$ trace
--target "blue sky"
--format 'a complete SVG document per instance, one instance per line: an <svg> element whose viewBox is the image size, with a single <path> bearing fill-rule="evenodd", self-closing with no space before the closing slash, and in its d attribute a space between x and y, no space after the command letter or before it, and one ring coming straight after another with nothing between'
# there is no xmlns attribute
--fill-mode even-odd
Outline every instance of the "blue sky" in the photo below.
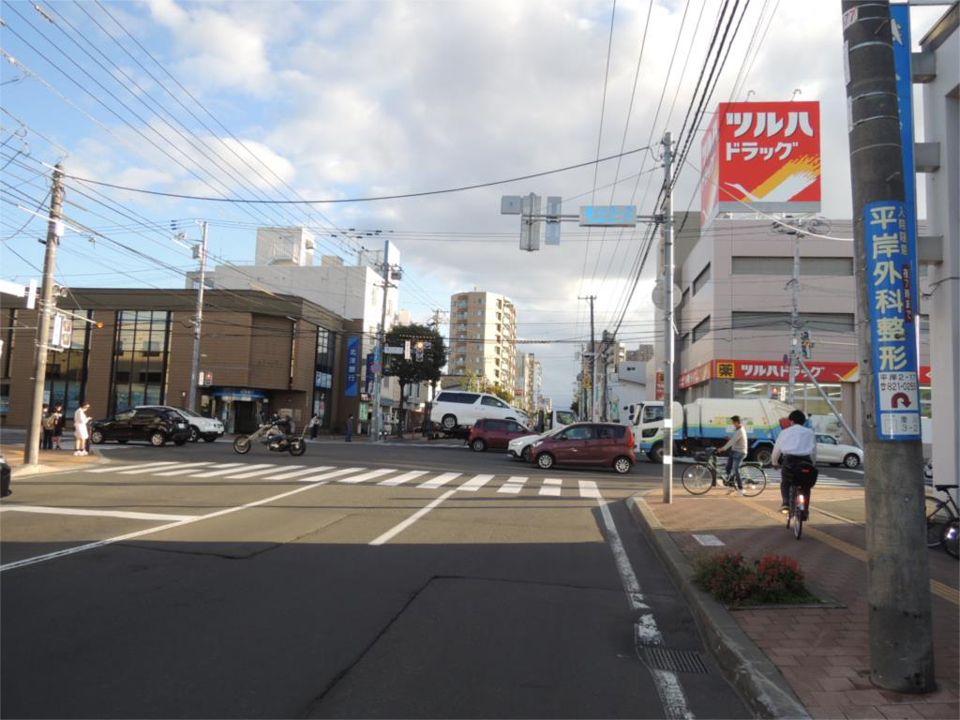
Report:
<svg viewBox="0 0 960 720"><path fill-rule="evenodd" d="M2 278L21 282L39 275L45 222L27 211L45 213L50 167L60 160L71 175L119 185L187 195L272 199L346 199L448 189L542 172L657 143L665 129L679 135L722 3L718 0L695 2L613 2L452 0L448 2L182 2L155 0L144 2L3 3L0 139ZM518 306L520 334L543 361L546 391L561 406L570 401L577 344L589 336L587 305L576 298L597 294L598 332L623 314L621 337L628 346L653 340L649 298L655 253L651 253L632 301L626 302L644 231L599 233L564 224L562 246L520 253L518 218L498 214L502 194L560 195L567 213L581 204L629 204L651 213L662 174L651 150L591 167L475 190L398 200L293 206L216 203L142 195L68 180L66 213L74 222L61 247L57 276L73 287L110 286L183 287L182 271L195 268L189 250L171 239L178 230L197 238L196 218L208 220L214 262L252 262L256 226L306 224L315 230L322 252L354 261L359 247L378 249L385 232L400 249L405 272L401 303L421 322L436 308L448 309L451 293L476 288L509 295ZM831 0L750 3L710 104L725 100L820 100L823 124L824 215L850 217L839 2ZM694 208L700 142L697 134L675 195L677 209ZM914 9L915 42L944 8Z"/></svg>

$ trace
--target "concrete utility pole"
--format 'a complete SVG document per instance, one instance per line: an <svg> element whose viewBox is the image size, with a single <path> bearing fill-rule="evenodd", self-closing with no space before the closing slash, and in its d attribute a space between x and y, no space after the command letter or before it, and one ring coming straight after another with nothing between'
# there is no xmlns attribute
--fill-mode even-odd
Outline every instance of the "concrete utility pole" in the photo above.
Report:
<svg viewBox="0 0 960 720"><path fill-rule="evenodd" d="M866 545L869 558L867 583L872 681L882 688L910 694L935 691L929 567L925 544L924 491L919 470L923 464L918 415L911 414L918 400L916 357L917 331L916 305L915 248L909 248L903 220L905 203L904 172L914 173L914 167L902 167L900 126L889 3L881 0L842 0L843 35L847 62L847 87L854 230L854 258L857 281L858 334L865 461ZM899 390L888 390L892 383L902 384Z"/></svg>
<svg viewBox="0 0 960 720"><path fill-rule="evenodd" d="M590 359L589 369L591 382L589 398L589 412L588 416L591 421L597 421L596 408L596 392L597 380L596 376L597 358L595 338L594 313L594 303L596 299L595 295L589 296L581 296L577 299L590 301L590 351L588 355Z"/></svg>
<svg viewBox="0 0 960 720"><path fill-rule="evenodd" d="M50 328L54 306L54 277L56 269L56 253L63 232L62 217L62 206L64 197L62 165L58 162L53 171L51 198L43 273L34 370L34 389L30 420L27 429L23 462L27 465L38 465L40 439L42 435L41 426L45 387L48 348L50 337Z"/></svg>
<svg viewBox="0 0 960 720"><path fill-rule="evenodd" d="M671 135L668 131L664 136L662 142L664 150L664 188L665 194L663 206L664 230L663 240L664 248L663 257L664 343L663 454L663 503L672 504L673 462L674 421L673 415L675 347L674 338L674 234L672 188L672 142Z"/></svg>
<svg viewBox="0 0 960 720"><path fill-rule="evenodd" d="M372 437L378 442L383 442L382 431L383 427L381 403L384 353L386 329L387 299L387 292L391 286L390 279L391 267L389 263L389 240L384 241L383 259L380 265L383 291L382 302L381 319L378 331L374 360L375 377L373 386L374 396L373 400L374 404L373 412L371 417L370 430Z"/></svg>
<svg viewBox="0 0 960 720"><path fill-rule="evenodd" d="M197 387L199 383L201 338L201 328L202 322L207 252L207 221L201 221L201 242L199 249L200 272L194 323L194 341L190 383L189 388L188 406L189 410L197 411Z"/></svg>

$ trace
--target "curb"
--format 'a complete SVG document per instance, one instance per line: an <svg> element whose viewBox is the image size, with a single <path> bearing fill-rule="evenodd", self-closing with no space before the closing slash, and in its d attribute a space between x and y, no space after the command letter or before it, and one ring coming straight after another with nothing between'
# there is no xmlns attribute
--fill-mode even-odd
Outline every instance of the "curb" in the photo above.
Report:
<svg viewBox="0 0 960 720"><path fill-rule="evenodd" d="M693 567L662 526L644 499L634 495L627 500L628 507L641 529L674 579L688 604L707 646L728 680L744 698L756 716L764 718L796 718L807 720L811 717L774 664L746 634L724 607L692 583Z"/></svg>
<svg viewBox="0 0 960 720"><path fill-rule="evenodd" d="M11 475L12 479L64 472L87 466L93 466L112 462L100 453L93 453L97 459L94 462L74 463L62 466L48 465L41 464L28 466L22 465L11 467Z"/></svg>

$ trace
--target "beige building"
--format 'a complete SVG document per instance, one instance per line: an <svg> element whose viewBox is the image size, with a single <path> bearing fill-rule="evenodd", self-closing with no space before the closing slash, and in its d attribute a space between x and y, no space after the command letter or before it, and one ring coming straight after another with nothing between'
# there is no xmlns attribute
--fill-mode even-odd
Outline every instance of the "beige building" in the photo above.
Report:
<svg viewBox="0 0 960 720"><path fill-rule="evenodd" d="M532 417L542 406L542 367L540 362L533 353L517 353L517 371L514 392L514 405L524 410Z"/></svg>
<svg viewBox="0 0 960 720"><path fill-rule="evenodd" d="M499 384L503 388L513 392L516 386L516 309L512 301L502 295L480 291L457 293L451 297L448 367L447 371L450 376L482 378L489 385Z"/></svg>

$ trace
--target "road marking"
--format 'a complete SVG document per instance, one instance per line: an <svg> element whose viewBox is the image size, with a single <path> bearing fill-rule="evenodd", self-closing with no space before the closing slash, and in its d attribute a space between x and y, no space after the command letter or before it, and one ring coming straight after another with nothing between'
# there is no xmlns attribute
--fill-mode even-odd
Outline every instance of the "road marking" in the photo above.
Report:
<svg viewBox="0 0 960 720"><path fill-rule="evenodd" d="M598 492L597 502L603 519L608 543L614 556L615 563L631 609L638 612L650 609L645 602L639 582L634 572L628 556L607 504ZM663 707L665 718L683 719L694 718L688 707L683 690L676 672L658 669L649 669ZM638 653L642 655L642 646L663 645L663 639L652 612L644 612L635 624L635 643Z"/></svg>
<svg viewBox="0 0 960 720"><path fill-rule="evenodd" d="M191 518L197 516L148 513L125 511L93 510L39 506L16 505L0 507L0 512L21 512L43 514L80 516L109 517L129 519L177 521Z"/></svg>
<svg viewBox="0 0 960 720"><path fill-rule="evenodd" d="M460 491L476 492L478 491L491 480L496 476L487 474L475 475L471 480L459 487Z"/></svg>
<svg viewBox="0 0 960 720"><path fill-rule="evenodd" d="M341 483L355 484L360 483L390 474L396 472L396 469L388 468L386 469L380 469L372 470L362 474L340 479L337 481Z"/></svg>
<svg viewBox="0 0 960 720"><path fill-rule="evenodd" d="M397 486L422 476L428 473L428 471L410 471L397 476L383 481L377 484L379 485L384 486Z"/></svg>
<svg viewBox="0 0 960 720"><path fill-rule="evenodd" d="M524 476L512 476L498 489L497 493L515 494L519 494L521 491L528 478Z"/></svg>
<svg viewBox="0 0 960 720"><path fill-rule="evenodd" d="M240 468L244 466L244 463L222 463L210 466L217 469L189 475L190 477L197 478L207 478L221 476L235 472Z"/></svg>
<svg viewBox="0 0 960 720"><path fill-rule="evenodd" d="M584 498L590 498L599 499L602 497L596 482L587 480L580 480L579 483L580 496Z"/></svg>
<svg viewBox="0 0 960 720"><path fill-rule="evenodd" d="M329 472L298 479L298 482L310 483L323 480L324 481L350 474L366 470L366 468L358 467L351 468L345 468Z"/></svg>
<svg viewBox="0 0 960 720"><path fill-rule="evenodd" d="M140 474L148 474L157 470L168 469L179 464L179 462L161 462L159 463L151 463L134 468L122 470L116 473L117 474L127 475Z"/></svg>
<svg viewBox="0 0 960 720"><path fill-rule="evenodd" d="M103 468L99 468L87 470L83 472L92 473L99 473L118 472L126 470L133 470L153 467L158 466L168 466L178 464L175 462L158 462L154 463L143 463L132 465L110 466Z"/></svg>
<svg viewBox="0 0 960 720"><path fill-rule="evenodd" d="M269 472L272 472L281 466L271 463L266 465L251 465L248 467L260 467L260 470L253 470L235 475L227 475L227 480L242 480L259 475L265 475ZM286 465L287 469L300 468L305 467L302 465Z"/></svg>
<svg viewBox="0 0 960 720"><path fill-rule="evenodd" d="M456 478L462 474L460 473L447 472L439 475L417 486L417 489L436 489Z"/></svg>
<svg viewBox="0 0 960 720"><path fill-rule="evenodd" d="M320 472L333 469L335 466L313 466L305 469L286 472L266 476L262 479L269 480L285 480L297 477L298 476L314 472Z"/></svg>
<svg viewBox="0 0 960 720"><path fill-rule="evenodd" d="M378 546L384 544L401 532L412 525L458 491L455 489L451 489L418 511L416 513L370 542L369 545L374 546Z"/></svg>
<svg viewBox="0 0 960 720"><path fill-rule="evenodd" d="M196 470L201 467L211 467L215 465L213 462L207 461L205 462L182 463L175 469L157 473L153 473L158 477L168 477L188 474Z"/></svg>
<svg viewBox="0 0 960 720"><path fill-rule="evenodd" d="M561 496L562 479L554 478L544 478L543 483L539 495L546 496Z"/></svg>
<svg viewBox="0 0 960 720"><path fill-rule="evenodd" d="M0 565L0 573L79 553L117 543L145 536L205 520L211 519L270 503L301 493L326 484L325 482L317 482L306 486L293 489L264 499L225 509L201 516L191 516L187 519L180 520L156 527L130 533L38 556Z"/></svg>

